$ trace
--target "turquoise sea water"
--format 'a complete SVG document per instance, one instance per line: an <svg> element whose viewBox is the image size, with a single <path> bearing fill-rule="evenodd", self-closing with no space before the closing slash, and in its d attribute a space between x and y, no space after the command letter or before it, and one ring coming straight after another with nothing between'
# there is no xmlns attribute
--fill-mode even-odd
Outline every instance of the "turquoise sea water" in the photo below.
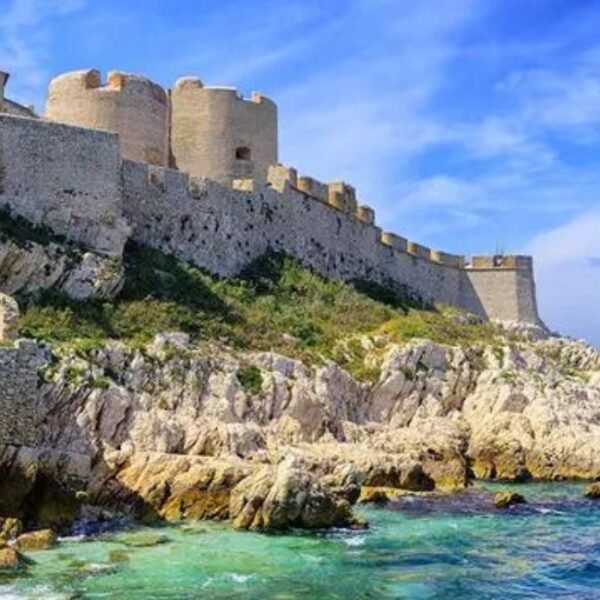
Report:
<svg viewBox="0 0 600 600"><path fill-rule="evenodd" d="M203 599L286 600L373 599L600 598L600 505L583 499L583 484L530 484L511 487L526 495L529 505L500 512L490 507L490 495L476 492L440 500L406 499L386 509L371 508L361 511L371 521L370 531L279 535L264 535L234 532L225 525L202 523L150 530L167 537L168 542L152 547L130 547L123 544L126 534L120 533L85 541L65 540L54 550L30 554L36 561L28 577L0 582L0 598L56 599ZM127 561L109 562L109 554L116 549L127 554Z"/></svg>

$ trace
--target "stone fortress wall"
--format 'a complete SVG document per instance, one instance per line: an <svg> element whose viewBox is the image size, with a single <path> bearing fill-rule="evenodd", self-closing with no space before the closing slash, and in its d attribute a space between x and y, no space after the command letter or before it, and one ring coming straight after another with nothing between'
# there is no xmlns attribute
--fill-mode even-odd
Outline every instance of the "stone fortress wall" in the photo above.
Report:
<svg viewBox="0 0 600 600"><path fill-rule="evenodd" d="M391 283L425 299L464 308L484 317L538 322L532 264L528 257L475 257L469 262L464 257L433 250L376 226L374 210L357 202L355 188L343 182L323 183L277 163L277 121L275 104L257 95L250 101L241 99L235 90L206 88L196 79L184 78L171 93L171 163L181 167L184 155L190 162L190 173L142 160L125 141L130 133L123 121L115 121L113 133L43 121L0 116L0 203L38 224L43 224L98 251L118 256L130 232L133 239L172 254L220 275L232 275L270 248L287 253L326 276L347 280L363 279ZM250 170L238 169L237 161L254 162ZM250 155L240 159L235 152L242 147L250 149ZM87 71L66 76L66 81L80 80ZM207 159L202 153L213 145L215 154ZM92 90L97 92L98 75L92 75ZM202 140L211 142L203 149L198 149ZM153 139L154 133L147 131L145 139ZM141 104L140 111L146 115L147 107ZM51 87L50 104L57 79ZM126 77L124 81L143 81Z"/></svg>
<svg viewBox="0 0 600 600"><path fill-rule="evenodd" d="M486 318L539 323L531 258L515 256L491 257L474 257L469 264L464 257L435 251L391 233L385 233L373 224L372 211L352 212L310 195L293 184L295 171L281 166L271 167L267 186L248 185L243 189L232 189L205 178L194 178L173 169L155 167L124 160L122 172L125 215L133 228L132 239L181 258L222 276L234 275L251 261L270 249L283 252L295 257L324 276L348 281L360 279L393 285L424 300L463 308ZM333 184L330 197L339 203L338 184Z"/></svg>

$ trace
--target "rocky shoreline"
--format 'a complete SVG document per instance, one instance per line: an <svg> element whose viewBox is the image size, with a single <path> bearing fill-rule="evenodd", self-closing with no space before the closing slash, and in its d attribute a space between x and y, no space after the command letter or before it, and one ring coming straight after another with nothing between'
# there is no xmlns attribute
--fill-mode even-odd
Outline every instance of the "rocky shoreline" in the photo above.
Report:
<svg viewBox="0 0 600 600"><path fill-rule="evenodd" d="M493 344L453 347L418 339L400 346L373 337L360 337L365 363L379 374L376 382L361 382L332 361L312 366L272 353L241 353L213 344L192 345L184 333L160 333L151 344L135 347L112 341L98 349L54 348L47 364L37 410L38 448L4 446L0 450L0 512L21 519L33 527L67 528L79 514L105 510L141 521L200 519L230 519L236 528L259 530L312 529L334 526L365 527L350 509L364 489L448 492L464 489L473 479L526 480L599 479L600 473L600 398L600 353L584 343L552 336L536 328L505 328L503 338Z"/></svg>

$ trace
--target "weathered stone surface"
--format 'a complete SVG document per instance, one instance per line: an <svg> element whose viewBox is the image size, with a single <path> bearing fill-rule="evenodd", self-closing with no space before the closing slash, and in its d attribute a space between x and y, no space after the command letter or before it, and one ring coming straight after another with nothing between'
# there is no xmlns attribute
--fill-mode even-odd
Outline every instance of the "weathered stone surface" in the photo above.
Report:
<svg viewBox="0 0 600 600"><path fill-rule="evenodd" d="M120 257L130 230L124 219L120 186L120 156L117 134L65 126L39 119L17 118L0 113L0 170L2 174L0 189L0 205L35 224L49 227L54 233L83 244L90 250L115 257Z"/></svg>
<svg viewBox="0 0 600 600"><path fill-rule="evenodd" d="M21 520L16 518L9 517L7 518L0 518L0 538L7 540L14 540L22 533L23 529L23 524Z"/></svg>
<svg viewBox="0 0 600 600"><path fill-rule="evenodd" d="M33 446L37 443L36 426L36 410L38 395L38 369L42 367L47 359L46 351L34 341L23 339L10 346L0 346L0 445L4 444L25 445Z"/></svg>
<svg viewBox="0 0 600 600"><path fill-rule="evenodd" d="M380 229L358 219L354 213L338 210L303 190L281 185L277 175L274 182L279 188L258 186L251 192L236 190L209 179L189 178L187 174L168 169L157 170L151 166L125 160L122 169L124 211L133 228L132 238L137 242L176 256L223 276L234 275L271 248L297 258L302 263L327 277L345 280L367 280L395 286L402 291L427 300L460 307L485 318L528 321L539 325L532 268L530 261L514 261L499 268L463 268L434 261L382 243ZM305 178L300 178L299 185L304 188Z"/></svg>

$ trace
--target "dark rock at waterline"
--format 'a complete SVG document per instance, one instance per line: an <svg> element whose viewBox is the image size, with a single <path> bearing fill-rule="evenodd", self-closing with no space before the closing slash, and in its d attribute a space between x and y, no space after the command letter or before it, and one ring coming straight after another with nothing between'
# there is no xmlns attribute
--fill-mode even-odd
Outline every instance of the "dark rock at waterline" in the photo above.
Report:
<svg viewBox="0 0 600 600"><path fill-rule="evenodd" d="M596 482L587 486L584 494L586 498L597 500L600 500L600 482Z"/></svg>
<svg viewBox="0 0 600 600"><path fill-rule="evenodd" d="M91 507L85 507L70 527L69 534L75 536L82 536L86 537L108 533L117 532L128 528L131 524L131 519L123 515L115 514L108 511Z"/></svg>
<svg viewBox="0 0 600 600"><path fill-rule="evenodd" d="M510 491L500 491L495 494L493 501L495 507L501 509L508 508L514 505L523 504L527 504L524 496L518 493Z"/></svg>

